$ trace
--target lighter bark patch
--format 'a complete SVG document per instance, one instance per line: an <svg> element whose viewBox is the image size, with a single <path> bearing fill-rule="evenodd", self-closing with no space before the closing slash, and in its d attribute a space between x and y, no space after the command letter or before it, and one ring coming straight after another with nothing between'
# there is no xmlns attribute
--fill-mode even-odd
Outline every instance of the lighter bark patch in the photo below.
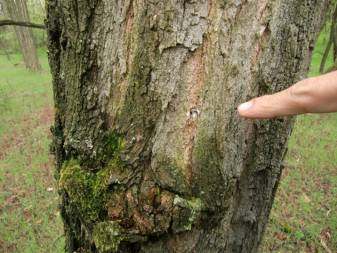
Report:
<svg viewBox="0 0 337 253"><path fill-rule="evenodd" d="M258 20L262 20L266 10L267 9L269 5L267 5L271 3L270 2L266 0L261 0L259 1L258 2L258 18L259 16Z"/></svg>
<svg viewBox="0 0 337 253"><path fill-rule="evenodd" d="M132 30L134 17L133 4L131 0L126 16L125 31L126 35L127 34L131 32Z"/></svg>
<svg viewBox="0 0 337 253"><path fill-rule="evenodd" d="M194 144L194 140L197 132L197 120L201 113L202 113L201 109L202 105L201 96L201 92L203 88L205 83L204 48L200 48L193 53L186 63L186 72L185 74L187 78L186 83L186 89L188 93L186 97L186 107L189 108L188 117L183 128L183 143L182 147L183 155L184 159L185 169L184 173L188 182L191 183L193 174L192 157L193 148Z"/></svg>

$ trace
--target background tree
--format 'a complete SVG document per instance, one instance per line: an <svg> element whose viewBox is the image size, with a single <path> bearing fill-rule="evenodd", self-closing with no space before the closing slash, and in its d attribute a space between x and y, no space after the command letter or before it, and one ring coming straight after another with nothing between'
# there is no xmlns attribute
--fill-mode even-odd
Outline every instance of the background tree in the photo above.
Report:
<svg viewBox="0 0 337 253"><path fill-rule="evenodd" d="M67 252L256 252L268 218L281 173L286 144L293 122L292 118L261 121L246 121L239 118L235 106L251 97L284 89L306 75L313 46L329 1L313 0L220 1L214 0L188 1L175 0L171 1L122 1L48 0L47 15L49 59L53 77L56 113L53 130L54 140L52 148L56 158L57 178L62 202L61 211L64 222Z"/></svg>
<svg viewBox="0 0 337 253"><path fill-rule="evenodd" d="M10 54L7 50L7 46L5 42L2 37L1 35L0 37L0 47L3 52L6 56L6 57L10 62L11 56L10 58ZM0 2L0 17L4 17L5 15L4 4L1 0ZM0 27L0 35L2 34L5 28L4 27Z"/></svg>
<svg viewBox="0 0 337 253"><path fill-rule="evenodd" d="M33 35L31 29L26 27L14 26L15 33L18 40L25 64L28 69L35 71L42 70L38 59L37 52ZM15 21L29 22L30 20L26 0L2 0L5 8L4 9L6 13L9 18Z"/></svg>
<svg viewBox="0 0 337 253"><path fill-rule="evenodd" d="M324 52L320 66L320 73L324 73L327 60L332 48L333 66L328 69L327 72L337 69L337 5L336 1L332 1L330 9L330 12L328 12L328 21L325 26L329 26L330 31L330 35Z"/></svg>

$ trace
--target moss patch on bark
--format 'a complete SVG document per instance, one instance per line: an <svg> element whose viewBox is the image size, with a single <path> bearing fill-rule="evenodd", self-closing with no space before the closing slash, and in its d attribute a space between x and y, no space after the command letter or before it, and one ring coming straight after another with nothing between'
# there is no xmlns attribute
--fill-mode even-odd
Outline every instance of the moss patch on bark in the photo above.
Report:
<svg viewBox="0 0 337 253"><path fill-rule="evenodd" d="M74 159L64 162L60 172L59 183L59 189L67 194L68 194L70 203L74 206L84 220L89 224L98 220L106 214L106 202L108 201L109 187L112 185L117 187L122 185L122 183L128 176L127 171L119 157L120 153L124 146L123 140L117 134L112 134L109 138L107 147L110 154L110 160L105 167L96 172L83 168L78 160Z"/></svg>
<svg viewBox="0 0 337 253"><path fill-rule="evenodd" d="M61 170L59 184L59 189L64 191L68 194L70 202L76 207L82 218L88 222L98 220L104 206L106 199L106 185L107 184L103 183L108 181L107 176L108 173L102 173L96 174L82 169L77 160L70 160L64 164Z"/></svg>

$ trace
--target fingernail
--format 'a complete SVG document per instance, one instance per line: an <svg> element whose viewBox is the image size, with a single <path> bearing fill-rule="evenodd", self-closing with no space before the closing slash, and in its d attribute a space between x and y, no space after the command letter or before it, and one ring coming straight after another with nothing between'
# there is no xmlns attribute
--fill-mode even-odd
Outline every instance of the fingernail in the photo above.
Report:
<svg viewBox="0 0 337 253"><path fill-rule="evenodd" d="M250 109L253 105L253 103L251 102L247 102L245 103L244 103L240 105L239 104L238 110L241 111L246 111Z"/></svg>

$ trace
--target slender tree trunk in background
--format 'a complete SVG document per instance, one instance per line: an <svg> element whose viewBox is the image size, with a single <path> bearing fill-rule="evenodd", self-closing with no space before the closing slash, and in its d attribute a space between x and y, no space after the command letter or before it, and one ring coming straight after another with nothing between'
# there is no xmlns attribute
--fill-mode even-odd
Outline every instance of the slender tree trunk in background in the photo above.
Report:
<svg viewBox="0 0 337 253"><path fill-rule="evenodd" d="M1 49L4 53L5 54L8 61L11 61L11 58L9 52L7 52L7 47L4 42L0 39L0 47Z"/></svg>
<svg viewBox="0 0 337 253"><path fill-rule="evenodd" d="M35 71L41 70L41 67L38 58L35 44L31 28L28 28L15 26L14 28L21 50L26 68ZM30 21L26 0L2 0L5 4L5 8L8 15L12 20L19 21Z"/></svg>
<svg viewBox="0 0 337 253"><path fill-rule="evenodd" d="M337 59L337 4L336 4L331 22L331 27L332 33L331 31L331 36L330 40L332 41L333 47L333 53L334 69L336 69Z"/></svg>
<svg viewBox="0 0 337 253"><path fill-rule="evenodd" d="M329 72L335 70L337 66L337 15L337 4L333 3L331 3L331 9L332 13L331 18L329 14L328 18L330 22L327 24L331 23L330 28L330 33L326 47L324 52L322 58L320 66L320 73ZM333 51L333 61L334 63L332 67L330 67L326 72L325 69L326 63L330 52L332 47Z"/></svg>
<svg viewBox="0 0 337 253"><path fill-rule="evenodd" d="M278 91L306 76L314 43L322 22L322 17L328 2L323 0L302 0L227 1L211 0L190 1L176 0L167 1L123 0L114 1L102 0L91 1L79 0L48 0L47 5L47 17L49 57L53 78L56 112L53 147L56 158L57 177L61 199L61 211L65 227L67 252L201 252L256 252L266 224L280 177L287 141L293 122L291 118L260 121L249 121L238 118L236 110L238 104L254 96Z"/></svg>

